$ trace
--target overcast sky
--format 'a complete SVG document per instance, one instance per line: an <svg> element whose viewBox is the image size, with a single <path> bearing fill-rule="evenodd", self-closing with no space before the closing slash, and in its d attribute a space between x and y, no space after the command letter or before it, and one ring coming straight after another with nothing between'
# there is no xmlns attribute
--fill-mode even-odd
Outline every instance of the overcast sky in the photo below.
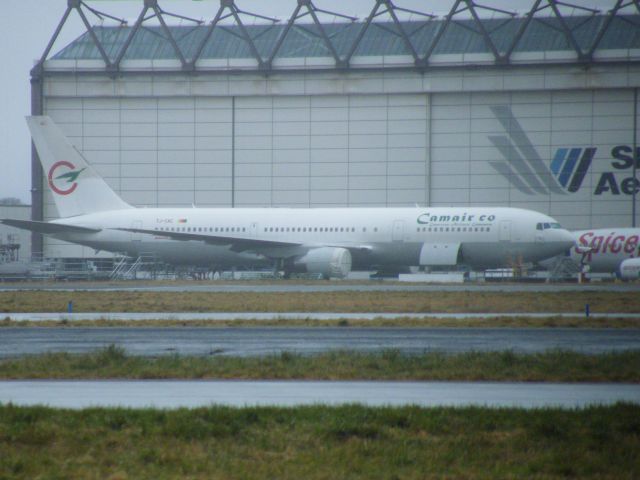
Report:
<svg viewBox="0 0 640 480"><path fill-rule="evenodd" d="M0 103L2 110L0 117L0 197L16 197L30 204L30 139L24 119L30 112L30 71L36 59L39 59L66 9L67 0L3 0L3 13L0 17L0 37L2 48L0 72ZM220 4L219 0L160 0L160 4L164 10L200 19L212 20ZM296 0L235 0L240 9L286 20L297 5ZM132 24L142 8L143 0L85 0L92 7L128 20ZM372 10L375 0L314 0L315 7L363 18ZM394 0L396 6L438 14L446 14L453 0ZM68 21L53 49L54 54L86 30L75 10ZM486 0L478 3L509 9L518 8L524 12L534 0ZM615 0L572 0L574 4L588 6L613 4ZM91 23L100 23L96 17L90 16ZM323 21L332 21L332 17L323 17Z"/></svg>

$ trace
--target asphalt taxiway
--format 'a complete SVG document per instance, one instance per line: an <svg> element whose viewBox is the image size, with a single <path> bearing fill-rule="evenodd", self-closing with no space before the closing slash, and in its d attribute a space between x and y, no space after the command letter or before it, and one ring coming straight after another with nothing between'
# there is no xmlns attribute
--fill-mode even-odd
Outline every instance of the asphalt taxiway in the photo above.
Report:
<svg viewBox="0 0 640 480"><path fill-rule="evenodd" d="M356 403L371 406L392 406L415 405L424 407L457 406L540 408L547 407L577 408L593 405L607 405L619 402L640 403L640 385L620 384L569 384L490 382L381 382L359 381L340 382L330 381L77 381L40 381L0 381L0 404L29 405L46 405L51 407L79 409L92 407L159 408L167 409L204 407L212 405L245 406L295 406L321 404L332 405Z"/></svg>
<svg viewBox="0 0 640 480"><path fill-rule="evenodd" d="M432 351L451 353L498 351L508 350L520 353L532 353L558 349L590 354L598 354L613 351L640 350L640 329L546 328L407 328L281 327L188 327L78 327L70 328L48 327L37 328L27 327L0 329L0 358L14 357L51 352L88 353L111 345L120 346L130 355L153 356L171 354L202 356L206 355L257 356L289 352L301 354L315 354L336 350L367 352L392 350L407 354L420 354Z"/></svg>

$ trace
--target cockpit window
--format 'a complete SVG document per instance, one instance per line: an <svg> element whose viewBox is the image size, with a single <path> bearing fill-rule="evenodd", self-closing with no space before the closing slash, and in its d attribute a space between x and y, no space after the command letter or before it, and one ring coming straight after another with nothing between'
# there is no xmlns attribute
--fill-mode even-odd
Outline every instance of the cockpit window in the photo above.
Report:
<svg viewBox="0 0 640 480"><path fill-rule="evenodd" d="M558 223L537 223L536 225L536 229L538 230L555 229L562 229L562 226Z"/></svg>

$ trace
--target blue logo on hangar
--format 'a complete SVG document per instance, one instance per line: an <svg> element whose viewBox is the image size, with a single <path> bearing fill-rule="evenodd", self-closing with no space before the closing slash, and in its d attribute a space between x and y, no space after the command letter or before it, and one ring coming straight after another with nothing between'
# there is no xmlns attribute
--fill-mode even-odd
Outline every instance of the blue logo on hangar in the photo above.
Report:
<svg viewBox="0 0 640 480"><path fill-rule="evenodd" d="M597 149L595 148L558 148L549 168L556 179L561 186L570 192L575 192L579 190Z"/></svg>
<svg viewBox="0 0 640 480"><path fill-rule="evenodd" d="M565 194L579 191L597 151L597 147L559 147L550 161L544 162L508 106L491 106L492 111L505 130L506 135L490 135L489 139L503 157L503 161L490 161L491 166L517 189L526 194ZM632 175L624 176L625 170L630 172L633 168L633 149L626 145L618 145L611 150L611 166L613 170L601 173L592 194L631 195L640 191L640 181ZM635 155L636 167L640 169L640 147L638 147Z"/></svg>

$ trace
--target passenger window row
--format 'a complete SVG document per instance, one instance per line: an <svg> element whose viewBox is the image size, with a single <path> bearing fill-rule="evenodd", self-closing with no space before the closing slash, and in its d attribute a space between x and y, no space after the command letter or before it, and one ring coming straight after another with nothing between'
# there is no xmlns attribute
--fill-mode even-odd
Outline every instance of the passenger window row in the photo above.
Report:
<svg viewBox="0 0 640 480"><path fill-rule="evenodd" d="M159 230L162 231L180 232L193 233L212 233L235 232L245 232L247 227L160 227Z"/></svg>
<svg viewBox="0 0 640 480"><path fill-rule="evenodd" d="M294 232L308 232L312 233L319 232L353 232L357 231L355 227L264 227L264 232L267 233L277 232L281 233ZM366 232L368 228L363 227L361 232ZM379 228L374 227L373 231L377 232Z"/></svg>

